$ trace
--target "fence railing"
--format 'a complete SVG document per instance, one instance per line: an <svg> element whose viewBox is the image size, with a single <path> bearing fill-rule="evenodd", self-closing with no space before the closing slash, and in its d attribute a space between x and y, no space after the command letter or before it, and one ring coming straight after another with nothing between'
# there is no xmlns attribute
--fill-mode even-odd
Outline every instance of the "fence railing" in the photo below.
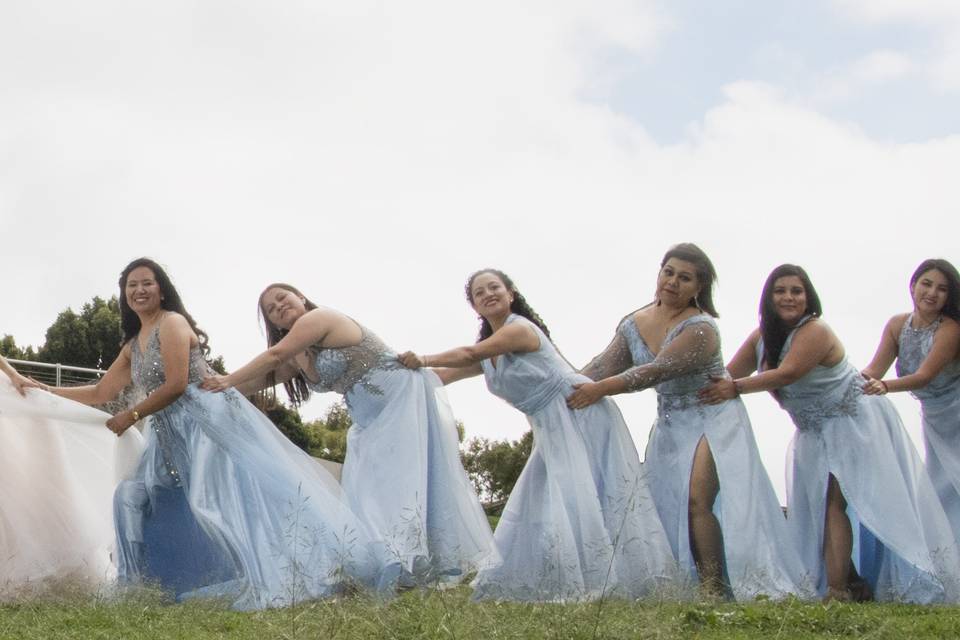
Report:
<svg viewBox="0 0 960 640"><path fill-rule="evenodd" d="M46 384L57 386L71 386L95 382L106 372L102 370L41 362L8 359L7 361L19 372Z"/></svg>

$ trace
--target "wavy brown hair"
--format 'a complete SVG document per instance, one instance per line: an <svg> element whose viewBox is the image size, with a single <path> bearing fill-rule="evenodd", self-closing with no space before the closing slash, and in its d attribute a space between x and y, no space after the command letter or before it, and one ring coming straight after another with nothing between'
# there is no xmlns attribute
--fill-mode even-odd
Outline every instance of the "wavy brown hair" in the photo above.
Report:
<svg viewBox="0 0 960 640"><path fill-rule="evenodd" d="M149 258L141 257L130 262L122 271L119 280L119 305L121 317L122 344L125 344L137 336L141 328L141 323L139 317L127 304L125 291L127 281L131 272L140 267L146 267L153 272L161 293L161 299L160 304L162 309L178 313L186 319L189 325L198 338L200 348L205 357L209 355L210 351L207 334L198 327L194 319L187 311L177 290L165 270L155 261Z"/></svg>
<svg viewBox="0 0 960 640"><path fill-rule="evenodd" d="M268 291L274 288L279 288L290 292L304 300L304 304L308 312L319 307L309 299L298 289L290 284L277 282L269 284L261 293L258 299L258 316L264 326L268 348L276 344L284 338L289 331L278 326L269 320L263 308L263 298ZM291 404L298 406L309 399L311 393L305 375L301 370L294 377L283 383ZM269 381L275 385L275 379L272 371L268 376Z"/></svg>
<svg viewBox="0 0 960 640"><path fill-rule="evenodd" d="M794 327L788 325L779 317L773 302L773 290L777 279L794 275L799 278L805 290L806 300L806 308L803 315L811 315L818 317L822 315L822 307L820 299L807 273L802 267L791 264L782 264L774 269L767 278L763 288L759 307L760 325L760 330L763 342L763 361L768 369L778 368L781 353L787 338Z"/></svg>
<svg viewBox="0 0 960 640"><path fill-rule="evenodd" d="M694 265L700 289L699 293L690 301L690 306L694 306L715 318L719 317L712 298L713 285L717 279L716 271L707 254L694 243L680 243L670 248L663 257L660 265L662 269L669 259L674 258L688 262Z"/></svg>
<svg viewBox="0 0 960 640"><path fill-rule="evenodd" d="M949 261L940 258L923 260L912 275L910 282L911 291L923 274L931 270L936 270L942 273L948 282L948 293L942 314L960 323L960 275L957 270Z"/></svg>
<svg viewBox="0 0 960 640"><path fill-rule="evenodd" d="M550 333L545 323L538 314L534 311L525 298L517 289L511 278L500 269L486 268L472 273L467 280L465 287L465 294L468 302L473 304L472 287L473 281L479 276L486 273L497 276L514 297L510 307L510 311L529 320L542 330L549 340ZM481 322L477 342L484 340L493 334L492 326L484 317L478 316Z"/></svg>

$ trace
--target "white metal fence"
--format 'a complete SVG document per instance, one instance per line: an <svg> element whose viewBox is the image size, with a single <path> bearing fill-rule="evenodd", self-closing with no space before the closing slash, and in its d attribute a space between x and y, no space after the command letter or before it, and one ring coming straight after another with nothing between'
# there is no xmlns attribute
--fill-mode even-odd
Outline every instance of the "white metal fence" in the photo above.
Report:
<svg viewBox="0 0 960 640"><path fill-rule="evenodd" d="M106 372L102 370L41 362L8 359L7 361L19 372L23 375L28 376L46 384L57 386L71 386L94 383Z"/></svg>

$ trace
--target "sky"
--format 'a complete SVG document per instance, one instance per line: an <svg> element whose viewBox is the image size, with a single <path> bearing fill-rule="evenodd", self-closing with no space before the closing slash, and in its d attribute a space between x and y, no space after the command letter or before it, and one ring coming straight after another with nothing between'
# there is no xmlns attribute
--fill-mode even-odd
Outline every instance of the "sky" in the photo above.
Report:
<svg viewBox="0 0 960 640"><path fill-rule="evenodd" d="M826 318L858 367L868 363L888 316L909 310L908 275L927 256L960 260L960 221L960 4L949 0L811 0L807 2L567 0L269 2L265 0L32 2L0 0L0 273L3 288L0 333L35 346L61 310L117 293L117 277L129 260L147 254L166 266L188 307L230 369L242 365L266 345L256 317L256 296L269 281L291 281L315 301L355 317L396 349L434 352L473 342L478 321L462 295L466 275L488 265L506 270L549 326L557 345L574 365L583 365L607 344L620 318L651 300L661 255L675 242L695 241L710 255L720 275L716 296L725 354L730 357L756 323L759 291L768 272L783 261L805 265L820 294ZM473 379L449 387L450 401L470 436L519 439L527 421ZM794 427L769 396L755 395L747 402L765 465L783 499L784 454ZM656 413L653 391L617 397L641 454ZM919 445L918 404L903 393L893 399ZM304 417L321 417L336 397L328 393L309 401Z"/></svg>

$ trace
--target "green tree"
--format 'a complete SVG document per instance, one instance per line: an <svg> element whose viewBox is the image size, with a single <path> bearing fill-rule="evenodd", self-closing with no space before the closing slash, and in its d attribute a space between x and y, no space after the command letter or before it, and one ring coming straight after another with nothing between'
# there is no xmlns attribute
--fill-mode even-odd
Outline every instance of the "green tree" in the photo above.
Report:
<svg viewBox="0 0 960 640"><path fill-rule="evenodd" d="M307 425L316 436L317 446L311 453L319 457L336 462L343 463L346 453L346 446L347 432L352 425L352 420L344 402L338 402L331 406L324 418L313 421Z"/></svg>
<svg viewBox="0 0 960 640"><path fill-rule="evenodd" d="M487 502L501 505L510 494L532 450L533 442L532 431L527 431L518 441L500 440L492 440L485 438L473 438L466 443L466 447L461 454L464 466L480 497Z"/></svg>
<svg viewBox="0 0 960 640"><path fill-rule="evenodd" d="M98 296L83 305L79 315L69 308L59 314L55 321L47 330L44 344L37 353L37 359L46 362L91 368L105 368L116 359L120 352L121 344L120 314L118 301L115 296L106 301Z"/></svg>
<svg viewBox="0 0 960 640"><path fill-rule="evenodd" d="M298 411L282 403L278 403L264 411L267 416L288 439L301 449L308 452L316 445L315 439L310 432L309 428L303 424L302 419Z"/></svg>
<svg viewBox="0 0 960 640"><path fill-rule="evenodd" d="M0 340L0 354L8 359L27 360L36 360L36 354L32 347L21 348L16 343L15 339L11 335L5 334Z"/></svg>

